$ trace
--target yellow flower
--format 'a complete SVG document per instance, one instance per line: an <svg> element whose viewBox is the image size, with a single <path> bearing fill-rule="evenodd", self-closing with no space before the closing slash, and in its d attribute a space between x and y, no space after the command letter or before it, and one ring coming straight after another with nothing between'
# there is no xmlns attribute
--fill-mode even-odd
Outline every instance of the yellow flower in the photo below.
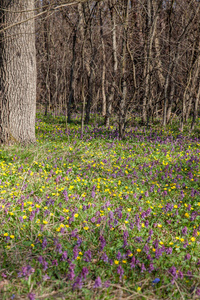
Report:
<svg viewBox="0 0 200 300"><path fill-rule="evenodd" d="M178 206L176 205L174 205L174 208L178 208Z"/></svg>
<svg viewBox="0 0 200 300"><path fill-rule="evenodd" d="M128 262L125 260L122 261L124 264Z"/></svg>
<svg viewBox="0 0 200 300"><path fill-rule="evenodd" d="M140 250L138 247L137 252L141 252L141 248Z"/></svg>
<svg viewBox="0 0 200 300"><path fill-rule="evenodd" d="M30 246L34 248L35 247L34 244L30 244L32 245Z"/></svg>
<svg viewBox="0 0 200 300"><path fill-rule="evenodd" d="M127 255L130 257L132 257L134 255L131 253Z"/></svg>
<svg viewBox="0 0 200 300"><path fill-rule="evenodd" d="M196 238L194 237L192 237L191 240L193 242L195 242Z"/></svg>
<svg viewBox="0 0 200 300"><path fill-rule="evenodd" d="M118 262L120 261L116 260L113 262L117 265L120 263Z"/></svg>
<svg viewBox="0 0 200 300"><path fill-rule="evenodd" d="M137 290L138 292L141 291L141 287L138 287Z"/></svg>
<svg viewBox="0 0 200 300"><path fill-rule="evenodd" d="M162 224L160 224L156 225L160 228L162 227Z"/></svg>
<svg viewBox="0 0 200 300"><path fill-rule="evenodd" d="M76 218L79 216L77 213L73 216Z"/></svg>
<svg viewBox="0 0 200 300"><path fill-rule="evenodd" d="M48 221L44 220L43 223L44 224L48 224Z"/></svg>
<svg viewBox="0 0 200 300"><path fill-rule="evenodd" d="M15 236L14 235L10 235L10 237L12 240Z"/></svg>
<svg viewBox="0 0 200 300"><path fill-rule="evenodd" d="M84 227L84 230L88 230L90 228L88 227Z"/></svg>
<svg viewBox="0 0 200 300"><path fill-rule="evenodd" d="M187 213L185 213L185 217L189 217L189 214Z"/></svg>
<svg viewBox="0 0 200 300"><path fill-rule="evenodd" d="M4 236L8 236L8 233L4 233Z"/></svg>

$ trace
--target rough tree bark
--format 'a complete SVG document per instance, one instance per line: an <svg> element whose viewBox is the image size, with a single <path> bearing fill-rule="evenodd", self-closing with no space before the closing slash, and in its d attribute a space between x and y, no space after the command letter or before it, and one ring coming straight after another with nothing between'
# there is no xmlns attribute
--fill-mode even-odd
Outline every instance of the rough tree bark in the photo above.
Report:
<svg viewBox="0 0 200 300"><path fill-rule="evenodd" d="M35 38L34 4L34 0L16 0L14 1L0 0L0 25L1 29L0 34L0 110L0 142L6 144L17 142L25 144L31 143L36 141L35 134L36 91L36 61ZM16 26L9 26L15 23L19 23ZM9 27L7 30L3 30L4 26Z"/></svg>
<svg viewBox="0 0 200 300"><path fill-rule="evenodd" d="M112 107L112 102L113 104L115 94L116 76L118 67L117 52L117 47L116 28L116 13L114 8L115 2L115 0L111 1L109 1L109 7L111 19L112 29L112 63L113 71L112 69L113 75L110 91L109 95L107 99L106 106L106 110L105 123L106 127L108 127L110 123L110 119Z"/></svg>
<svg viewBox="0 0 200 300"><path fill-rule="evenodd" d="M119 136L121 140L124 136L125 131L126 115L127 111L126 107L127 89L126 73L127 69L126 70L127 64L127 45L128 31L128 27L129 7L129 1L124 0L124 24L123 33L122 52L122 59L121 64L122 62L121 75L121 93L119 103Z"/></svg>

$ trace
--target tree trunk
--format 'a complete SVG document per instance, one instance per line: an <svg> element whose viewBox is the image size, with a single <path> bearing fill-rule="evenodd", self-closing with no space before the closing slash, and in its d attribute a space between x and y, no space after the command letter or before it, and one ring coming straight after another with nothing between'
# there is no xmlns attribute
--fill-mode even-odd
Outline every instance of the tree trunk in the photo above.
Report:
<svg viewBox="0 0 200 300"><path fill-rule="evenodd" d="M191 127L191 131L194 130L196 118L198 117L198 107L200 96L200 84L199 86L198 92L197 94L194 105L194 109L192 122Z"/></svg>
<svg viewBox="0 0 200 300"><path fill-rule="evenodd" d="M34 6L34 0L26 0L14 1L0 0L0 8L5 9L3 13L1 12L0 18L1 30L5 27L11 26L4 31L1 31L0 36L0 87L1 91L0 106L0 142L6 144L10 144L14 142L19 142L25 144L36 142L35 133L36 92L36 60L35 37ZM18 25L12 26L14 23L18 23ZM27 18L28 21L24 22Z"/></svg>
<svg viewBox="0 0 200 300"><path fill-rule="evenodd" d="M103 34L103 23L101 11L101 7L100 10L100 32L102 48L102 76L101 80L102 84L102 116L104 116L105 118L106 112L106 99L105 86L106 68L106 61L105 46Z"/></svg>
<svg viewBox="0 0 200 300"><path fill-rule="evenodd" d="M129 7L129 1L127 0L124 4L124 11L125 9L124 18L123 38L122 47L122 61L121 80L121 92L119 104L119 135L120 139L123 139L125 131L126 115L127 110L126 109L127 88L126 74L127 60L127 46L128 27Z"/></svg>
<svg viewBox="0 0 200 300"><path fill-rule="evenodd" d="M73 55L71 67L70 76L70 83L69 90L70 92L68 106L68 111L67 122L70 123L71 121L71 112L72 114L71 108L72 104L74 101L74 74L76 58L76 48L75 50L77 35L77 28L74 29L73 40L73 45L72 49Z"/></svg>
<svg viewBox="0 0 200 300"><path fill-rule="evenodd" d="M110 92L108 98L107 97L106 109L105 124L107 128L110 124L110 119L112 108L112 104L114 99L115 93L115 87L116 75L118 67L117 52L117 47L116 28L116 15L114 6L115 4L115 0L109 2L109 7L111 19L112 29L112 61L113 71L113 75Z"/></svg>

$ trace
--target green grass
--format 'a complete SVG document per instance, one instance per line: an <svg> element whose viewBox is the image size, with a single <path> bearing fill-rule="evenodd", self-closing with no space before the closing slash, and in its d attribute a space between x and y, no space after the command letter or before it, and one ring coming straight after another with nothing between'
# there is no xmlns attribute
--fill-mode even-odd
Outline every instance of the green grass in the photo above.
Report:
<svg viewBox="0 0 200 300"><path fill-rule="evenodd" d="M181 135L176 124L165 130L160 130L157 124L149 130L130 126L123 141L119 141L114 123L109 129L93 123L85 127L85 135L80 139L79 117L69 127L66 133L64 118L38 115L36 130L38 145L25 148L19 146L1 147L0 152L0 239L1 244L0 251L0 299L198 299L200 291L200 258L200 196L199 179L200 173L199 164L200 156L199 123L193 135L189 134L187 127ZM152 283L156 278L160 278L157 283Z"/></svg>

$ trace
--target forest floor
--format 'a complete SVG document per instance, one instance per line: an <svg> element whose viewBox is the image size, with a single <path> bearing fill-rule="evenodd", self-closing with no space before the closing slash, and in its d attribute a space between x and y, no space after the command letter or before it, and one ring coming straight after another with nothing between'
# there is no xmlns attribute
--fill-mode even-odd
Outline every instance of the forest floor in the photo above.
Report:
<svg viewBox="0 0 200 300"><path fill-rule="evenodd" d="M94 122L85 127L84 136L80 138L80 125L77 118L66 130L65 120L61 117L46 117L38 115L36 128L37 134L37 144L24 148L18 146L0 147L0 299L167 299L200 299L200 121L192 135L186 130L181 134L176 125L163 130L156 126L147 131L144 127L134 126L127 129L124 140L119 141L116 127L112 126L108 129Z"/></svg>

